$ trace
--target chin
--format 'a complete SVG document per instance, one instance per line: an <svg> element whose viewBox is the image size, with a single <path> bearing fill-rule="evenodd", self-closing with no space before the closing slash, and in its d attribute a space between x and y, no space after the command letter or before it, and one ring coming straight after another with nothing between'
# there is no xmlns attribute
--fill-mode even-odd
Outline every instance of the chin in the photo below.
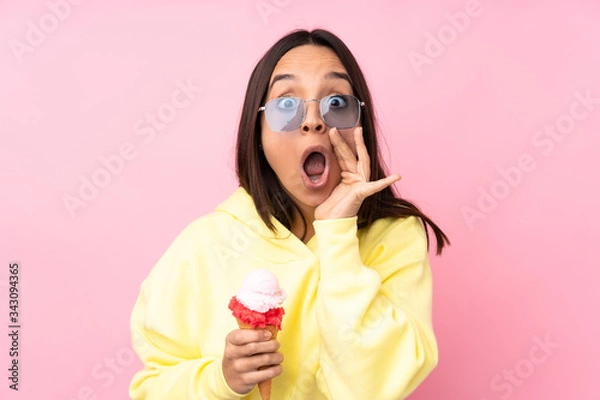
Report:
<svg viewBox="0 0 600 400"><path fill-rule="evenodd" d="M304 189L302 194L297 197L294 197L294 200L304 206L313 209L313 210L327 200L330 196L334 188L326 187L318 191L308 191Z"/></svg>
<svg viewBox="0 0 600 400"><path fill-rule="evenodd" d="M341 180L341 174L338 175L336 180L331 180L324 186L318 189L312 189L307 187L303 182L297 185L291 190L284 186L285 191L293 202L306 212L307 209L312 211L328 199L335 188Z"/></svg>

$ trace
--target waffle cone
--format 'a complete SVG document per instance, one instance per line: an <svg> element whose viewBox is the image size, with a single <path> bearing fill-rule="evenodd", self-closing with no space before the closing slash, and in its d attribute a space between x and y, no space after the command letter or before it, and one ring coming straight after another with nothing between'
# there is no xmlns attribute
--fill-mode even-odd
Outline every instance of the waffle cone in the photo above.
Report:
<svg viewBox="0 0 600 400"><path fill-rule="evenodd" d="M254 328L249 324L247 324L238 319L237 318L238 325L240 329L246 329L267 330L272 333L271 339L276 339L279 330L277 326L273 325L268 325L264 328L258 327ZM272 379L269 379L258 383L259 392L263 400L270 400L271 394ZM261 370L267 368L267 366L263 366L258 369Z"/></svg>

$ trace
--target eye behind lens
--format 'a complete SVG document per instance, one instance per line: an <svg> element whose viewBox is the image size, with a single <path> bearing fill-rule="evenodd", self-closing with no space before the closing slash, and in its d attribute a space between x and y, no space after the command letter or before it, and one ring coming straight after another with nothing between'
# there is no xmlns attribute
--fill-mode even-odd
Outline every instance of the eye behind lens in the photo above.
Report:
<svg viewBox="0 0 600 400"><path fill-rule="evenodd" d="M294 110L298 107L299 101L298 99L291 97L283 97L276 100L276 106L278 110L283 111L290 111Z"/></svg>
<svg viewBox="0 0 600 400"><path fill-rule="evenodd" d="M324 103L322 103L321 110L323 120L328 126L340 129L348 129L355 126L358 122L360 117L360 103L356 97L348 95L333 95L328 97Z"/></svg>
<svg viewBox="0 0 600 400"><path fill-rule="evenodd" d="M331 107L335 108L339 108L346 107L348 104L348 96L342 95L333 95L328 98L327 104Z"/></svg>

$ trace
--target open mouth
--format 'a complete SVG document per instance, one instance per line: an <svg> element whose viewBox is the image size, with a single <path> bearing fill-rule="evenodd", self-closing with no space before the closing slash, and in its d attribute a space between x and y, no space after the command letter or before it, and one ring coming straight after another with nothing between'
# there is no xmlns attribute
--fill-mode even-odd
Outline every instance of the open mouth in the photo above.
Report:
<svg viewBox="0 0 600 400"><path fill-rule="evenodd" d="M305 161L303 166L304 170L310 181L314 183L318 183L325 171L326 165L326 158L322 153L317 151L312 151L307 157Z"/></svg>
<svg viewBox="0 0 600 400"><path fill-rule="evenodd" d="M308 189L319 189L327 184L329 173L329 151L324 147L319 145L317 146L312 146L306 149L303 156L303 161L301 166L303 174L303 180Z"/></svg>

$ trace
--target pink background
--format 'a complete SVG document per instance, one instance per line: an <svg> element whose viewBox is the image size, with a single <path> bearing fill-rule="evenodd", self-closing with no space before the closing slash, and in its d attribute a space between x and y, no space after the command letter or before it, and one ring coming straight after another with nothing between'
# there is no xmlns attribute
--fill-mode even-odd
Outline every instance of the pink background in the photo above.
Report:
<svg viewBox="0 0 600 400"><path fill-rule="evenodd" d="M132 358L128 321L140 284L177 234L195 218L209 212L236 188L233 169L234 138L247 80L256 61L273 42L293 28L327 28L338 34L354 52L369 80L386 143L384 152L392 169L404 177L398 187L406 198L414 200L446 230L454 245L441 257L431 257L434 279L434 322L440 350L440 364L410 399L480 400L511 399L598 399L599 263L593 258L600 243L597 178L600 118L600 1L479 1L479 8L470 9L467 1L349 1L283 0L203 2L188 0L84 1L77 5L55 0L63 21L55 18L47 2L11 0L0 3L0 157L1 167L0 286L2 333L8 324L8 262L20 263L21 381L18 395L7 389L8 335L0 337L0 397L7 399L125 399L129 381L141 364ZM172 93L187 79L200 88L155 137L149 137L145 113L168 112ZM94 177L106 185L70 214L63 196L78 196L82 180ZM131 155L113 174L102 176L102 158L109 158L129 143ZM447 17L467 8L475 14L458 34ZM410 63L417 53L432 56L420 68ZM544 125L561 125L555 140L544 133ZM584 108L576 97L587 92L596 103ZM435 48L430 35L443 37L442 49ZM270 14L261 14L256 6L271 5ZM49 33L34 37L41 23ZM552 343L544 350L537 347L540 340ZM476 216L471 220L463 214L468 207ZM568 116L574 106L578 120ZM504 371L516 371L511 381Z"/></svg>

